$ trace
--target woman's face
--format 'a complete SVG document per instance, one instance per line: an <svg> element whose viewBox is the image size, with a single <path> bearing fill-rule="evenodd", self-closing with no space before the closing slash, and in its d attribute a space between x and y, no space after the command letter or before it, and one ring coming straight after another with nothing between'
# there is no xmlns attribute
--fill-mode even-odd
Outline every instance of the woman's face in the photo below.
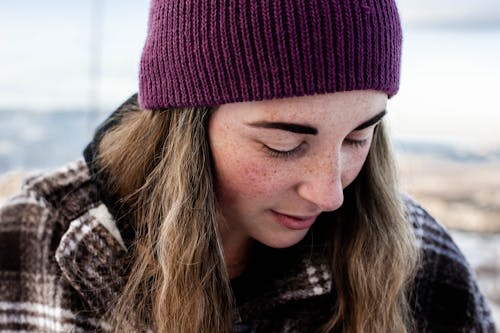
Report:
<svg viewBox="0 0 500 333"><path fill-rule="evenodd" d="M209 120L208 133L215 169L217 197L225 223L221 223L221 233L224 242L246 242L252 239L271 247L280 248L294 245L304 237L320 213L337 209L343 204L343 189L355 179L366 159L372 140L374 128L385 112L387 97L385 93L370 90L327 94L262 101L225 104L214 111Z"/></svg>

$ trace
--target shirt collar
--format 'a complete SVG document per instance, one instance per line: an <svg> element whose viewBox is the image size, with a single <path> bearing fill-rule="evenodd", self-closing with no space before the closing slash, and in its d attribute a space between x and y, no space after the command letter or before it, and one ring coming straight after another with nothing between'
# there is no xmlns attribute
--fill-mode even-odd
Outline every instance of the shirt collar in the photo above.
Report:
<svg viewBox="0 0 500 333"><path fill-rule="evenodd" d="M72 286L96 312L101 314L107 310L124 285L126 274L126 258L127 252L113 218L105 206L101 205L89 210L71 222L68 229L63 236L56 251L55 257L64 276Z"/></svg>

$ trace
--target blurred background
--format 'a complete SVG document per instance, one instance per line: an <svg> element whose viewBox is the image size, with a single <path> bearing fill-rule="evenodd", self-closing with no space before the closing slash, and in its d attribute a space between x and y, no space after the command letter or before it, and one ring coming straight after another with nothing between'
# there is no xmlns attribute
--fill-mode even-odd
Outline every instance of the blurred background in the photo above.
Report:
<svg viewBox="0 0 500 333"><path fill-rule="evenodd" d="M500 323L500 0L398 0L404 31L404 42L401 86L399 94L389 101L388 116L404 189L417 199L443 224L450 230L472 265L495 313L496 322ZM138 64L146 32L149 0L44 0L6 0L0 2L0 203L18 187L26 172L54 167L80 157L96 126L126 98L137 91Z"/></svg>

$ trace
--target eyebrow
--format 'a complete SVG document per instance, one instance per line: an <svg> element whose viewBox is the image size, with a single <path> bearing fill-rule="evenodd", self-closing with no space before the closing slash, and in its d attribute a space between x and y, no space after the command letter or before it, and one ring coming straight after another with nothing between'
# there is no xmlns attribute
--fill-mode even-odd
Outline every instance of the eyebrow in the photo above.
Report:
<svg viewBox="0 0 500 333"><path fill-rule="evenodd" d="M277 122L259 121L257 122L253 122L248 124L249 126L262 128L283 130L295 133L301 134L316 135L319 131L315 128L310 126L293 123L281 122ZM386 109L377 114L354 129L354 131L358 131L374 125L386 115Z"/></svg>
<svg viewBox="0 0 500 333"><path fill-rule="evenodd" d="M370 119L366 121L354 129L354 131L358 131L366 128L371 126L375 124L383 118L386 114L387 113L385 109Z"/></svg>
<svg viewBox="0 0 500 333"><path fill-rule="evenodd" d="M274 122L261 121L257 122L250 123L247 125L254 127L283 130L295 133L302 134L316 135L319 131L315 128L310 126L293 123L281 122Z"/></svg>

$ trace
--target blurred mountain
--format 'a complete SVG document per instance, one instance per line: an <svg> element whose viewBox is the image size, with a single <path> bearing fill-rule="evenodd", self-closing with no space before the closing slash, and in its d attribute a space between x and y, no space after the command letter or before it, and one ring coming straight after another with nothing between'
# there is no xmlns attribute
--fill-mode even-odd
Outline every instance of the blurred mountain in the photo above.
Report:
<svg viewBox="0 0 500 333"><path fill-rule="evenodd" d="M495 148L478 149L477 147L471 148L463 148L459 146L446 143L427 141L417 141L400 139L396 138L394 141L394 146L397 152L404 154L410 154L413 156L426 156L459 163L500 163L500 148L494 147Z"/></svg>
<svg viewBox="0 0 500 333"><path fill-rule="evenodd" d="M474 1L468 0L398 0L398 6L400 10L404 25L427 26L460 27L500 27L500 1L496 0L478 0Z"/></svg>

